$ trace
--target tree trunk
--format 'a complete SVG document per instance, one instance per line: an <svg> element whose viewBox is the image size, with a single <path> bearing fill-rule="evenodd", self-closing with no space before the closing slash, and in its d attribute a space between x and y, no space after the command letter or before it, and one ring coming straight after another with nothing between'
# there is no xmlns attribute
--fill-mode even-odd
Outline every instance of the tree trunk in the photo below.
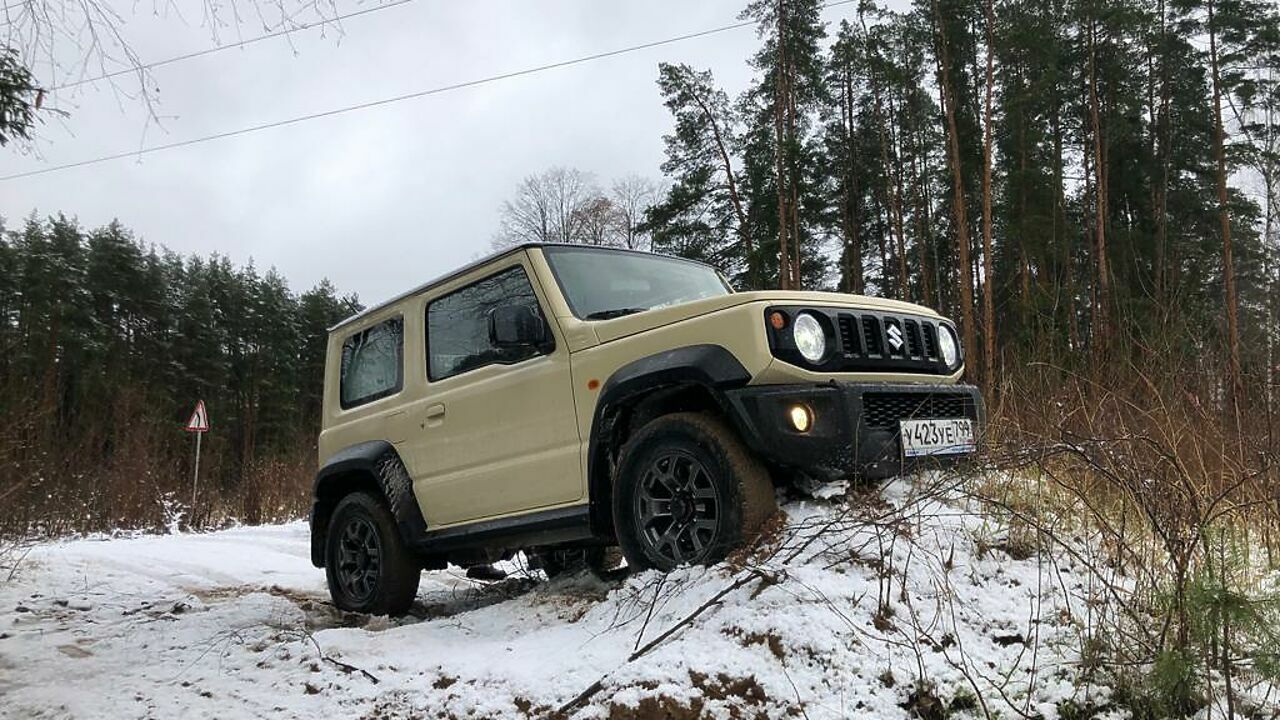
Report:
<svg viewBox="0 0 1280 720"><path fill-rule="evenodd" d="M938 261L934 231L933 200L931 180L932 176L929 163L930 157L928 150L921 138L921 181L923 222L928 232L927 238L931 241L929 247L922 249L928 262L924 265L931 268L934 275L931 293L936 293L936 307L940 309L944 302L944 285L941 265Z"/></svg>
<svg viewBox="0 0 1280 720"><path fill-rule="evenodd" d="M1108 194L1106 164L1103 147L1099 100L1097 89L1096 64L1097 25L1095 19L1091 17L1088 22L1088 76L1090 113L1091 119L1095 177L1095 235L1096 291L1095 304L1096 312L1094 356L1099 359L1109 348L1111 336L1111 297L1106 230L1108 214L1107 199Z"/></svg>
<svg viewBox="0 0 1280 720"><path fill-rule="evenodd" d="M1239 352L1238 305L1233 256L1225 155L1225 137L1221 107L1221 83L1215 19L1215 0L1208 0L1208 22L1215 130L1214 148L1217 173L1217 189L1223 253L1223 277L1228 331L1227 346L1228 362L1227 377L1233 413L1238 413L1240 402L1243 398L1243 385Z"/></svg>
<svg viewBox="0 0 1280 720"><path fill-rule="evenodd" d="M843 169L845 176L843 186L842 209L842 217L845 236L845 257L847 280L847 290L855 294L865 293L863 264L861 252L859 220L855 204L859 197L859 191L856 174L853 170L855 161L853 144L854 124L854 99L852 74L846 70L842 76L841 89L841 121L843 125L845 143Z"/></svg>
<svg viewBox="0 0 1280 720"><path fill-rule="evenodd" d="M1019 323L1035 338L1035 328L1032 328L1032 252L1028 247L1026 225L1028 215L1027 208L1027 184L1028 154L1026 144L1026 119L1020 109L1018 118L1019 148L1019 175L1021 179L1018 184L1019 202L1019 229L1018 236L1020 284L1019 305Z"/></svg>
<svg viewBox="0 0 1280 720"><path fill-rule="evenodd" d="M1168 268L1168 218L1167 203L1169 183L1170 147L1169 117L1170 91L1167 46L1167 20L1164 0L1159 0L1157 7L1160 25L1158 61L1160 65L1159 78L1159 99L1153 106L1153 156L1158 164L1159 180L1155 183L1153 208L1156 224L1155 235L1154 285L1156 306L1161 309L1161 325L1168 324L1170 312L1170 274Z"/></svg>
<svg viewBox="0 0 1280 720"><path fill-rule="evenodd" d="M885 241L884 237L885 233L876 233L877 242L880 259L881 274L883 278L889 263ZM887 228L889 224L887 208L882 203L878 209L878 213Z"/></svg>
<svg viewBox="0 0 1280 720"><path fill-rule="evenodd" d="M1265 160L1260 172L1264 185L1264 267L1265 282L1271 285L1269 307L1264 309L1269 319L1266 336L1267 373L1263 376L1267 381L1266 408L1268 417L1273 417L1278 392L1280 388L1280 361L1277 357L1277 335L1280 331L1280 244L1276 235L1276 195L1277 185L1275 157L1276 142L1275 133L1276 120L1270 103L1265 110L1263 126L1266 133L1265 146L1274 153Z"/></svg>
<svg viewBox="0 0 1280 720"><path fill-rule="evenodd" d="M900 132L894 130L889 138L893 151L893 162L891 169L893 184L892 208L898 238L899 272L899 281L903 300L908 299L909 289L909 278L902 204L903 191L902 180L902 154L900 144ZM891 128L896 128L898 123L898 115L893 100L893 94L888 95L889 114L892 122Z"/></svg>
<svg viewBox="0 0 1280 720"><path fill-rule="evenodd" d="M887 228L897 255L898 275L898 283L897 294L905 298L907 286L907 273L905 253L905 244L901 234L902 229L891 177L893 166L889 153L889 144L886 138L886 128L888 124L883 107L883 100L876 70L871 64L874 51L864 19L862 25L867 42L866 50L868 67L867 72L869 86L872 93L874 114L877 132L883 181L880 192L889 214L889 221ZM882 267L882 271L887 277L888 267Z"/></svg>
<svg viewBox="0 0 1280 720"><path fill-rule="evenodd" d="M778 281L780 289L790 289L791 272L788 239L789 210L788 205L788 190L786 176L786 163L787 142L784 126L788 92L786 86L785 19L785 0L778 0L777 39L777 54L775 74L775 90L774 105L776 182L779 242L779 266Z"/></svg>
<svg viewBox="0 0 1280 720"><path fill-rule="evenodd" d="M920 265L921 291L922 302L925 306L934 307L931 279L931 264L929 258L930 221L923 186L928 181L918 166L918 159L916 155L923 151L923 144L917 143L916 153L912 154L911 167L913 177L912 190L912 198L915 205L915 221L917 240L917 251Z"/></svg>
<svg viewBox="0 0 1280 720"><path fill-rule="evenodd" d="M995 395L995 341L996 335L993 293L994 281L992 261L992 102L994 79L994 14L991 0L986 0L984 7L986 18L986 36L987 42L983 122L984 127L982 193L983 251L983 278L984 346L983 357L984 363L983 378L989 398Z"/></svg>
<svg viewBox="0 0 1280 720"><path fill-rule="evenodd" d="M953 183L953 207L960 274L958 288L962 319L962 331L964 346L972 350L976 345L975 340L972 268L965 202L965 193L957 127L954 91L951 84L951 69L950 58L938 0L933 0L938 39L941 78L940 87L946 119ZM966 374L970 379L975 375L972 364L966 364Z"/></svg>
<svg viewBox="0 0 1280 720"><path fill-rule="evenodd" d="M1074 277L1074 257L1071 239L1067 226L1064 180L1064 161L1063 134L1061 122L1061 96L1054 87L1055 99L1050 122L1054 149L1055 205L1053 241L1057 242L1061 232L1061 248L1059 254L1059 272L1066 293L1066 314L1068 343L1071 351L1077 351L1080 346L1076 314L1076 303Z"/></svg>
<svg viewBox="0 0 1280 720"><path fill-rule="evenodd" d="M787 157L789 164L787 177L789 186L790 218L791 225L789 231L793 255L789 264L791 272L790 287L794 289L802 289L802 249L799 212L800 202L800 191L799 187L801 174L798 165L799 144L796 142L797 134L795 126L797 114L794 86L794 67L788 54L784 54L783 70L786 81L786 117ZM779 0L780 4L786 0Z"/></svg>
<svg viewBox="0 0 1280 720"><path fill-rule="evenodd" d="M1081 197L1082 207L1081 248L1089 249L1093 240L1093 228L1096 224L1089 215L1090 211L1096 215L1097 211L1096 205L1090 206L1088 201L1093 200L1096 204L1091 157L1088 138L1082 138L1082 146L1081 150L1083 175L1085 188ZM1095 273L1091 269L1088 275L1090 344L1093 345L1098 331L1099 317L1097 300L1096 277Z"/></svg>

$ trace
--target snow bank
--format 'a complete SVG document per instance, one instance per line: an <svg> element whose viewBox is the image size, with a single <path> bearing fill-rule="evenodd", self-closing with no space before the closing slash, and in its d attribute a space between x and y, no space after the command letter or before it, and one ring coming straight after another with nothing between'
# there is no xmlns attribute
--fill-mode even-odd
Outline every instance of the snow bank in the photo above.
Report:
<svg viewBox="0 0 1280 720"><path fill-rule="evenodd" d="M323 572L310 566L306 525L244 527L215 533L53 543L33 549L11 582L0 584L0 711L2 717L541 717L565 707L576 718L677 717L940 717L990 712L1058 717L1061 702L1099 703L1106 695L1077 687L1081 619L1089 601L1087 575L1069 556L1001 551L1001 530L937 475L894 482L845 504L841 498L787 502L784 523L762 549L713 568L686 568L665 576L649 571L610 584L585 576L547 582L513 562L509 580L487 585L467 580L459 569L425 573L413 617L395 620L344 616L328 605Z"/></svg>

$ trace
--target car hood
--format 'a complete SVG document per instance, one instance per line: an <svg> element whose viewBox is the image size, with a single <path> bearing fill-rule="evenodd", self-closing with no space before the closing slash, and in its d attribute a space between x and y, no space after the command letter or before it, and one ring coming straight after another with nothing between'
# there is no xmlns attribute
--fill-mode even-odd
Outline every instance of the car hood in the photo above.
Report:
<svg viewBox="0 0 1280 720"><path fill-rule="evenodd" d="M774 305L807 305L827 307L845 307L856 309L939 317L932 309L912 303L874 297L841 293L773 290L736 293L658 308L609 320L592 322L599 341L606 342L696 317L751 303L766 303Z"/></svg>

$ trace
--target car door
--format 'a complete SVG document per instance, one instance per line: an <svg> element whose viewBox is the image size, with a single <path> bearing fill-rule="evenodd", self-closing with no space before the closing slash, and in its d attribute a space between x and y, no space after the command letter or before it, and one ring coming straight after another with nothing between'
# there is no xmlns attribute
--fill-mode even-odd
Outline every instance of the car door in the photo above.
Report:
<svg viewBox="0 0 1280 720"><path fill-rule="evenodd" d="M576 419L568 351L550 323L521 256L514 262L474 281L429 299L425 308L427 391L419 412L420 436L415 444L414 487L429 529L575 503L584 497L579 451L581 444ZM546 341L538 346L498 348L491 340L489 317L495 308L506 305L526 305L546 327Z"/></svg>

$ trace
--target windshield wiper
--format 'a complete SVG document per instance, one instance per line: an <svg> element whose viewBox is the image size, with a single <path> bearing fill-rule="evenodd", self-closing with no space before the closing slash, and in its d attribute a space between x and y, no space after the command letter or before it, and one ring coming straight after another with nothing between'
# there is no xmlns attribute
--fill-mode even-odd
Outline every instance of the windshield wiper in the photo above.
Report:
<svg viewBox="0 0 1280 720"><path fill-rule="evenodd" d="M588 314L585 319L590 320L605 320L643 312L650 308L641 307L633 307L629 308L622 308L598 311Z"/></svg>

